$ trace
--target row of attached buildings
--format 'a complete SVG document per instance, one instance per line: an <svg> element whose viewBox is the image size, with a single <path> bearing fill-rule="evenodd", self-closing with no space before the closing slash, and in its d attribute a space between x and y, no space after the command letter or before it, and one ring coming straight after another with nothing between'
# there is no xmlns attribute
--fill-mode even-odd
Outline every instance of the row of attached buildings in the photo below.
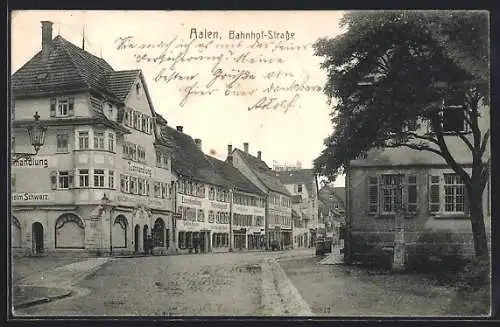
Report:
<svg viewBox="0 0 500 327"><path fill-rule="evenodd" d="M318 225L318 184L312 170L274 171L262 160L260 150L256 156L249 154L249 143L244 143L243 150L228 145L226 160L221 160L203 153L201 140L190 136L181 126L171 127L165 118L156 112L141 70L116 71L105 61L76 46L60 36L52 37L52 23L45 21L42 25L42 49L11 77L12 153L30 153L32 149L26 130L37 111L41 122L47 126L46 141L36 156L11 161L11 245L15 252L34 254L68 250L102 254L143 253L151 241L155 251L162 253L202 252L265 249L273 242L282 248L309 247L313 245Z"/></svg>

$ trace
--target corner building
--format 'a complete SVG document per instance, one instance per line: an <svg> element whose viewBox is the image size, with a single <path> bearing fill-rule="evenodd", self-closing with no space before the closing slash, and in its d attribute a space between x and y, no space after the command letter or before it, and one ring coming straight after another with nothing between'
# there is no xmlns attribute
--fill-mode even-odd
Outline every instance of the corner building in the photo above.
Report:
<svg viewBox="0 0 500 327"><path fill-rule="evenodd" d="M169 247L172 216L172 177L169 157L165 151L161 164L157 165L155 142L156 133L154 109L141 70L116 71L105 61L76 46L60 36L52 39L52 22L42 22L42 49L11 77L12 152L33 152L24 130L32 123L34 113L38 112L41 122L47 126L46 140L37 156L11 163L12 194L11 245L14 251L29 254L38 254L56 251L75 251L106 254L144 252L146 237L152 237L154 246L163 251ZM160 185L160 193L155 192L156 185Z"/></svg>

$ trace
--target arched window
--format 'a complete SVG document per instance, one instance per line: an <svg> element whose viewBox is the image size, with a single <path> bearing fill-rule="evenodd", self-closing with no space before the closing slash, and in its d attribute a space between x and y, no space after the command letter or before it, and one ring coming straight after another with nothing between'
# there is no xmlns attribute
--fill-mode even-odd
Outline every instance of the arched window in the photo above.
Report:
<svg viewBox="0 0 500 327"><path fill-rule="evenodd" d="M82 219L74 214L70 213L65 213L58 218L55 225L55 248L85 248L85 227Z"/></svg>
<svg viewBox="0 0 500 327"><path fill-rule="evenodd" d="M127 246L127 231L128 223L126 217L122 215L118 215L115 219L113 226L112 234L112 238L113 248L126 248Z"/></svg>
<svg viewBox="0 0 500 327"><path fill-rule="evenodd" d="M162 247L166 246L165 243L165 224L162 218L157 218L154 224L153 231L153 246L156 247Z"/></svg>

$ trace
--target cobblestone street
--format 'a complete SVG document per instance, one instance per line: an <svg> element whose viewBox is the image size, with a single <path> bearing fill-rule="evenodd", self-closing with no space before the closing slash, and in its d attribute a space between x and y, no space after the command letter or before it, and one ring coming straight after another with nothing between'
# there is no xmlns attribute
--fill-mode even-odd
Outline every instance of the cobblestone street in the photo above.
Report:
<svg viewBox="0 0 500 327"><path fill-rule="evenodd" d="M277 299L262 299L263 278L270 278L262 274L262 264L265 259L296 256L305 257L312 257L312 250L306 251L296 251L265 253L260 252L219 254L129 258L112 259L76 285L77 292L70 298L17 310L16 315L57 316L133 316L137 315L164 316L217 315L227 316L270 315L269 306L274 307ZM273 284L273 281L268 281L264 284ZM266 303L267 308L261 304Z"/></svg>
<svg viewBox="0 0 500 327"><path fill-rule="evenodd" d="M455 297L454 290L450 288L434 286L423 275L411 274L395 274L387 272L340 265L319 265L316 258L306 258L297 260L284 260L279 262L288 277L296 287L315 315L326 316L423 316L460 315L461 313L450 308L451 300Z"/></svg>
<svg viewBox="0 0 500 327"><path fill-rule="evenodd" d="M79 262L44 273L42 278L46 284L74 289L71 297L16 310L15 315L44 316L256 316L414 316L461 315L450 306L456 294L452 288L432 284L421 274L393 274L388 272L341 265L320 265L312 250L301 251L200 254L176 256L159 256L128 258L98 258ZM86 265L90 268L87 275L77 270L84 270Z"/></svg>

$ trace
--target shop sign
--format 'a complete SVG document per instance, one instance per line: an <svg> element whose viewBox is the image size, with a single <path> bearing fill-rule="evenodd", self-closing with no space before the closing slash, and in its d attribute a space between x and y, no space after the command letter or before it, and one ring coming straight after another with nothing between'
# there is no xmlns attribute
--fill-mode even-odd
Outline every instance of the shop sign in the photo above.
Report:
<svg viewBox="0 0 500 327"><path fill-rule="evenodd" d="M48 157L32 156L34 157L24 158L21 159L16 162L12 162L12 167L19 168L48 168L53 166L53 163L50 157Z"/></svg>
<svg viewBox="0 0 500 327"><path fill-rule="evenodd" d="M47 202L54 201L55 199L55 193L45 193L25 192L22 192L18 193L12 193L12 201L15 202Z"/></svg>
<svg viewBox="0 0 500 327"><path fill-rule="evenodd" d="M185 204L189 204L199 206L201 206L201 200L184 196L181 196L181 203Z"/></svg>
<svg viewBox="0 0 500 327"><path fill-rule="evenodd" d="M152 177L152 168L142 165L136 163L131 161L128 161L128 168L129 172L132 172L137 173L150 177Z"/></svg>
<svg viewBox="0 0 500 327"><path fill-rule="evenodd" d="M228 204L226 203L221 203L213 202L212 200L211 205L211 207L217 209L226 209L227 211L228 207Z"/></svg>

